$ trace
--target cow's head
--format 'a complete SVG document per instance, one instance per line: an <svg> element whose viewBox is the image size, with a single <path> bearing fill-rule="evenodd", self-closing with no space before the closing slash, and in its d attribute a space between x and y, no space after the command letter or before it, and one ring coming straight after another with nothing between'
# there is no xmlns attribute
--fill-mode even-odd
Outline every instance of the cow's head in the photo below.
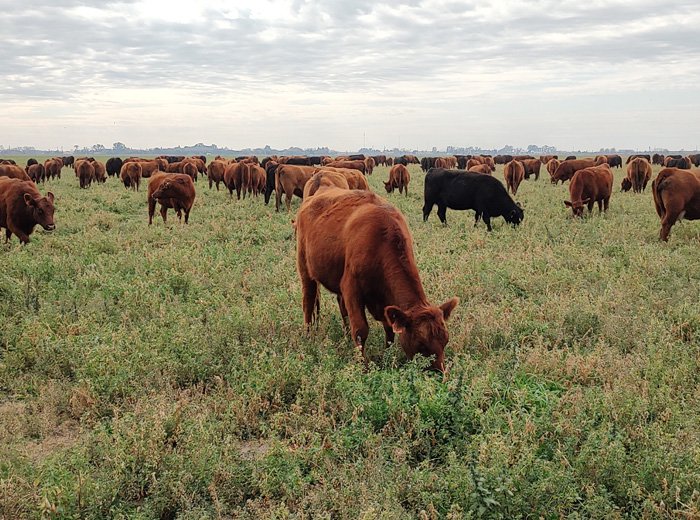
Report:
<svg viewBox="0 0 700 520"><path fill-rule="evenodd" d="M629 191L632 187L632 183L631 182L628 178L624 178L622 181L621 186L621 192L625 192Z"/></svg>
<svg viewBox="0 0 700 520"><path fill-rule="evenodd" d="M508 214L504 215L506 221L514 226L519 225L523 221L524 217L524 211L521 204L517 202Z"/></svg>
<svg viewBox="0 0 700 520"><path fill-rule="evenodd" d="M590 197L582 200L576 201L564 201L564 204L572 209L572 212L575 217L581 217L583 214L583 209L586 204L590 201Z"/></svg>
<svg viewBox="0 0 700 520"><path fill-rule="evenodd" d="M384 310L385 318L395 334L399 334L399 341L408 359L412 359L417 353L427 357L433 357L431 368L441 372L445 371L444 356L444 350L449 340L449 336L445 324L454 309L459 304L459 299L454 297L438 307L427 306L405 311L396 306L387 306Z"/></svg>
<svg viewBox="0 0 700 520"><path fill-rule="evenodd" d="M24 194L24 201L35 222L41 225L45 230L52 231L55 229L54 216L54 196L52 192L48 192L45 197L33 198L31 194L27 193Z"/></svg>
<svg viewBox="0 0 700 520"><path fill-rule="evenodd" d="M384 182L384 186L387 192L388 193L392 193L394 189L393 183L390 181L386 182Z"/></svg>

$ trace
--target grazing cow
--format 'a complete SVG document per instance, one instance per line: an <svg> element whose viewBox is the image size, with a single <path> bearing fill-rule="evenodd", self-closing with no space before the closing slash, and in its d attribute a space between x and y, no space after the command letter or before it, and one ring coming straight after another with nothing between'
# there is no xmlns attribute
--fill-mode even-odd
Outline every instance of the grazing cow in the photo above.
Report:
<svg viewBox="0 0 700 520"><path fill-rule="evenodd" d="M140 182L142 175L142 166L140 162L124 162L120 171L120 177L126 189L131 188L137 191L139 190Z"/></svg>
<svg viewBox="0 0 700 520"><path fill-rule="evenodd" d="M107 175L111 177L112 176L119 176L119 175L123 162L120 157L112 157L107 160L105 166Z"/></svg>
<svg viewBox="0 0 700 520"><path fill-rule="evenodd" d="M539 179L542 162L538 159L526 159L522 160L517 160L523 165L524 171L524 178L529 179L533 175L535 176L535 180Z"/></svg>
<svg viewBox="0 0 700 520"><path fill-rule="evenodd" d="M666 168L661 170L656 178L652 183L652 191L656 210L661 220L660 239L667 242L671 228L675 222L684 218L688 220L700 220L700 171L691 171L675 168Z"/></svg>
<svg viewBox="0 0 700 520"><path fill-rule="evenodd" d="M401 164L405 166L409 166L407 165L410 164L408 160L405 156L400 156L402 157L397 157L393 158L393 164Z"/></svg>
<svg viewBox="0 0 700 520"><path fill-rule="evenodd" d="M164 223L166 223L167 211L169 207L175 210L180 221L184 210L185 224L187 224L189 219L189 215L195 199L195 188L193 180L189 175L185 174L156 173L151 178L148 185L148 204L149 224L150 226L155 212L156 202L160 203L161 207L160 212Z"/></svg>
<svg viewBox="0 0 700 520"><path fill-rule="evenodd" d="M556 184L560 181L564 182L571 179L578 170L591 167L596 166L594 159L575 159L573 160L565 160L558 166L551 178L552 183Z"/></svg>
<svg viewBox="0 0 700 520"><path fill-rule="evenodd" d="M688 156L691 162L695 167L699 167L700 165L700 154L693 154Z"/></svg>
<svg viewBox="0 0 700 520"><path fill-rule="evenodd" d="M350 189L347 181L344 175L338 172L327 170L320 170L313 174L304 187L303 192L303 198L304 200L325 188L338 188L347 190Z"/></svg>
<svg viewBox="0 0 700 520"><path fill-rule="evenodd" d="M654 153L652 157L651 165L659 165L663 166L665 157L663 154Z"/></svg>
<svg viewBox="0 0 700 520"><path fill-rule="evenodd" d="M360 172L354 169L341 168L327 167L325 166L315 171L335 171L344 175L349 186L349 189L370 190L366 177Z"/></svg>
<svg viewBox="0 0 700 520"><path fill-rule="evenodd" d="M276 168L275 177L276 205L276 211L279 211L282 195L285 194L287 211L291 211L291 202L294 194L303 199L303 194L304 186L317 170L312 167L308 167L282 164ZM361 161L357 161L363 164L365 164Z"/></svg>
<svg viewBox="0 0 700 520"><path fill-rule="evenodd" d="M408 186L410 182L410 174L407 167L401 164L399 164L392 167L389 173L389 181L384 182L385 188L388 193L392 193L394 189L398 189L400 194L405 190L405 195L408 196Z"/></svg>
<svg viewBox="0 0 700 520"><path fill-rule="evenodd" d="M652 173L652 167L649 162L642 158L634 158L627 166L627 175L622 184L622 191L627 191L631 188L636 193L640 193L644 191L649 180L650 180Z"/></svg>
<svg viewBox="0 0 700 520"><path fill-rule="evenodd" d="M515 196L519 187L519 186L525 177L525 169L522 162L513 160L507 163L504 168L504 176L507 188Z"/></svg>
<svg viewBox="0 0 700 520"><path fill-rule="evenodd" d="M365 161L366 157L364 154L351 154L353 155L349 155L347 160L352 161Z"/></svg>
<svg viewBox="0 0 700 520"><path fill-rule="evenodd" d="M500 181L493 176L455 170L431 169L425 177L423 218L426 222L434 204L438 206L438 216L442 223L446 225L446 212L447 208L458 210L474 209L476 213L475 218L475 226L482 217L487 227L488 231L492 231L491 218L501 216L509 223L517 225L524 219L523 209L513 201Z"/></svg>
<svg viewBox="0 0 700 520"><path fill-rule="evenodd" d="M429 303L423 289L413 251L413 240L404 217L397 209L375 194L365 191L349 191L330 188L304 201L296 217L297 251L297 267L302 287L302 303L305 323L308 329L320 312L319 283L336 295L342 319L349 318L350 332L355 345L363 353L369 330L365 310L384 326L387 345L393 343L396 333L407 358L412 359L417 353L429 357L434 356L431 367L436 370L445 372L444 350L449 338L445 323L459 302L458 298L452 298L438 307Z"/></svg>
<svg viewBox="0 0 700 520"><path fill-rule="evenodd" d="M467 161L466 165L466 169L468 170L473 167L476 166L483 164L483 163L480 158L476 157L473 157Z"/></svg>
<svg viewBox="0 0 700 520"><path fill-rule="evenodd" d="M5 228L6 242L9 242L11 235L15 234L23 245L30 241L29 237L38 223L47 231L53 231L55 227L54 218L54 193L48 192L44 198L38 190L34 182L12 178L0 177L0 228Z"/></svg>
<svg viewBox="0 0 700 520"><path fill-rule="evenodd" d="M182 173L189 176L193 181L197 181L198 171L197 165L193 162L185 162L182 167Z"/></svg>
<svg viewBox="0 0 700 520"><path fill-rule="evenodd" d="M0 160L0 165L16 165L16 161L15 161L11 159L2 159L4 160Z"/></svg>
<svg viewBox="0 0 700 520"><path fill-rule="evenodd" d="M688 170L691 169L692 164L690 159L688 157L676 158L671 157L667 156L664 161L664 166L667 168L675 168Z"/></svg>
<svg viewBox="0 0 700 520"><path fill-rule="evenodd" d="M61 174L61 170L63 166L63 162L62 159L57 159L53 158L51 159L47 159L44 163L45 175L47 179L60 178Z"/></svg>
<svg viewBox="0 0 700 520"><path fill-rule="evenodd" d="M297 156L293 156L289 157L285 156L286 157L280 157L277 162L280 164L285 164L301 166L311 166L311 160L307 157Z"/></svg>
<svg viewBox="0 0 700 520"><path fill-rule="evenodd" d="M227 165L224 161L215 159L210 163L208 167L207 172L209 183L210 190L215 183L217 191L219 191L219 184L224 181L224 175Z"/></svg>
<svg viewBox="0 0 700 520"><path fill-rule="evenodd" d="M372 157L369 157L365 159L365 168L366 172L369 176L373 174L374 167L377 165Z"/></svg>
<svg viewBox="0 0 700 520"><path fill-rule="evenodd" d="M141 178L148 178L155 173L162 171L168 171L174 164L179 166L174 167L176 172L181 172L182 161L172 163L168 163L164 158L160 157L152 160L137 158L129 158L123 161L123 164L135 162L139 163L141 167Z"/></svg>
<svg viewBox="0 0 700 520"><path fill-rule="evenodd" d="M386 159L387 159L386 155L376 155L378 156L373 156L374 161L377 166L386 166Z"/></svg>
<svg viewBox="0 0 700 520"><path fill-rule="evenodd" d="M478 173L490 175L492 174L492 171L490 166L486 164L479 164L473 166L468 169L468 171Z"/></svg>
<svg viewBox="0 0 700 520"><path fill-rule="evenodd" d="M434 162L431 161L433 165L432 167L449 169L449 166L446 160L447 159L445 159L441 157L437 157L439 158L435 158Z"/></svg>
<svg viewBox="0 0 700 520"><path fill-rule="evenodd" d="M4 177L18 179L24 181L30 181L31 179L25 170L18 166L10 164L2 164L0 167L0 179Z"/></svg>
<svg viewBox="0 0 700 520"><path fill-rule="evenodd" d="M546 168L550 176L551 181L553 177L556 170L561 163L562 162L557 159L552 159L546 163Z"/></svg>
<svg viewBox="0 0 700 520"><path fill-rule="evenodd" d="M494 160L495 164L502 164L504 165L509 162L513 160L513 156L511 155L507 155L499 154L494 157Z"/></svg>
<svg viewBox="0 0 700 520"><path fill-rule="evenodd" d="M386 162L386 166L390 167L394 165L394 158L392 157L387 157Z"/></svg>
<svg viewBox="0 0 700 520"><path fill-rule="evenodd" d="M470 155L456 155L457 163L457 167L460 169L466 169L466 165L468 160L473 156ZM494 161L496 161L496 158L494 158ZM501 164L497 162L496 162L496 164Z"/></svg>
<svg viewBox="0 0 700 520"><path fill-rule="evenodd" d="M95 168L92 162L88 160L82 159L77 160L74 165L77 178L78 176L80 188L87 189L96 178L95 172Z"/></svg>
<svg viewBox="0 0 700 520"><path fill-rule="evenodd" d="M610 166L612 168L617 167L622 168L622 160L621 156L616 154L611 154L613 155L606 155L607 162Z"/></svg>
<svg viewBox="0 0 700 520"><path fill-rule="evenodd" d="M40 182L45 180L45 175L44 166L41 164L33 164L26 167L25 170L30 179L36 183Z"/></svg>
<svg viewBox="0 0 700 520"><path fill-rule="evenodd" d="M74 156L68 156L60 158L62 162L62 166L64 166L74 168L74 164L75 160Z"/></svg>
<svg viewBox="0 0 700 520"><path fill-rule="evenodd" d="M357 170L363 173L366 173L366 169L365 162L361 160L339 161L335 161L330 163L324 166L340 168L344 168L353 169Z"/></svg>
<svg viewBox="0 0 700 520"><path fill-rule="evenodd" d="M95 176L95 180L99 183L105 183L107 179L106 167L102 162L95 160L91 161L94 168Z"/></svg>
<svg viewBox="0 0 700 520"><path fill-rule="evenodd" d="M226 166L224 173L224 185L228 188L231 199L235 189L237 196L237 200L241 200L241 193L243 189L243 185L244 169L247 174L247 169L244 162L235 162Z"/></svg>
<svg viewBox="0 0 700 520"><path fill-rule="evenodd" d="M566 161L571 160L575 160L578 158L574 155L570 155L565 158Z"/></svg>
<svg viewBox="0 0 700 520"><path fill-rule="evenodd" d="M496 170L495 163L492 157L488 156L484 156L484 164L485 164L490 167L492 173L493 172Z"/></svg>
<svg viewBox="0 0 700 520"><path fill-rule="evenodd" d="M579 218L583 213L583 206L587 204L589 212L591 212L595 203L598 202L599 212L607 211L610 197L612 192L613 180L613 175L608 163L602 165L586 168L577 171L572 178L569 186L570 196L570 200L564 201L564 205L571 208L574 216Z"/></svg>
<svg viewBox="0 0 700 520"><path fill-rule="evenodd" d="M250 177L250 185L253 195L257 196L265 190L266 179L265 170L261 166L252 163L248 165Z"/></svg>
<svg viewBox="0 0 700 520"><path fill-rule="evenodd" d="M38 162L37 160L33 158L29 158L27 161L26 166L28 167L33 165L38 164Z"/></svg>

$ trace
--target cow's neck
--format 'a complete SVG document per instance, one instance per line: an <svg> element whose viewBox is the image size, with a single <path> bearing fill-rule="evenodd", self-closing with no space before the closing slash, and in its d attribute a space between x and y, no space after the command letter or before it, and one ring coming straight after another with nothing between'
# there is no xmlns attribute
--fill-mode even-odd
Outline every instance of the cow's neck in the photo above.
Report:
<svg viewBox="0 0 700 520"><path fill-rule="evenodd" d="M391 305L395 305L404 310L428 305L427 301L418 272L415 266L399 265L392 270L392 275L387 282L388 288L390 293Z"/></svg>

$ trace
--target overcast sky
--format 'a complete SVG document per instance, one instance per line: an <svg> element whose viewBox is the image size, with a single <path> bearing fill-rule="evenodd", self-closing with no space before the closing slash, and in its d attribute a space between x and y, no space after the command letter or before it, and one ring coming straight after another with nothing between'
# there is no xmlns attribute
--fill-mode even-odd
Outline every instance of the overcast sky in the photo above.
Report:
<svg viewBox="0 0 700 520"><path fill-rule="evenodd" d="M700 145L700 11L696 0L636 1L567 0L423 1L386 2L363 0L202 0L195 2L148 0L115 2L60 0L0 0L3 24L0 34L0 144L64 148L120 141L132 147L204 143L237 148L264 146L327 146L344 151L366 146L444 149L446 145L491 147L548 144L564 149L637 148L660 147L694 149Z"/></svg>

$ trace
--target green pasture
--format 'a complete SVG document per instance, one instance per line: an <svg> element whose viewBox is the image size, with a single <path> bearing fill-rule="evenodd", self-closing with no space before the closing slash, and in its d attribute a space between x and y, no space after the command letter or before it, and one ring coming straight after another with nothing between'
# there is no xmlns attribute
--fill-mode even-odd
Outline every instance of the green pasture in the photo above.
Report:
<svg viewBox="0 0 700 520"><path fill-rule="evenodd" d="M149 228L145 184L140 192L126 191L115 178L81 191L72 170L38 188L56 194L56 232L35 231L26 247L14 237L0 251L0 518L353 518L506 518L699 518L700 505L700 222L677 223L667 244L658 241L659 224L649 188L644 195L618 192L623 172L618 169L609 214L574 220L564 205L569 185L550 185L547 174L522 184L517 198L525 208L525 221L516 229L495 218L493 233L473 224L473 212L447 211L448 227L440 225L435 208L427 224L422 221L423 174L413 165L409 197L384 192L387 168L377 168L369 180L373 189L402 209L413 235L418 266L428 298L436 305L455 295L462 300L448 324L447 377L424 372L425 358L406 362L398 346L384 350L382 326L372 321L368 352L373 362L366 371L343 331L334 296L323 290L319 326L308 335L304 331L291 215L263 204L262 197L237 201L199 181L189 225L180 224L171 210L167 226L158 214Z"/></svg>

